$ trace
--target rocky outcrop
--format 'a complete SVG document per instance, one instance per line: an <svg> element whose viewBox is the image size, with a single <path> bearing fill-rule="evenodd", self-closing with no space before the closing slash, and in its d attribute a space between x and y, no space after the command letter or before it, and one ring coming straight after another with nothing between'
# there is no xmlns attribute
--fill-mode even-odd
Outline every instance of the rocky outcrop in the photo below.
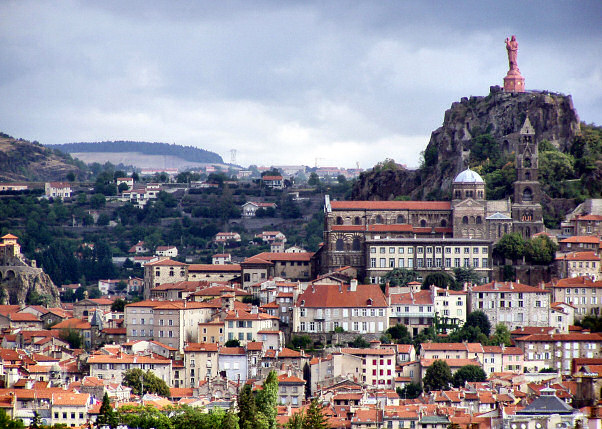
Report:
<svg viewBox="0 0 602 429"><path fill-rule="evenodd" d="M425 168L411 171L400 168L396 170L373 171L362 174L352 193L354 199L374 199L387 200L402 195L415 199L432 198L444 198L449 194L454 177L468 166L473 137L486 132L492 135L504 152L512 152L516 137L528 114L538 140L548 140L562 151L566 151L574 138L580 131L580 122L570 96L544 91L536 91L520 93L509 93L493 86L489 95L466 98L452 104L451 108L445 112L443 125L432 133L425 151L427 161Z"/></svg>
<svg viewBox="0 0 602 429"><path fill-rule="evenodd" d="M17 264L13 265L6 265L0 266L0 297L5 304L26 304L34 297L38 298L46 304L50 306L56 306L60 305L59 291L50 278L43 270L23 264Z"/></svg>
<svg viewBox="0 0 602 429"><path fill-rule="evenodd" d="M73 173L76 178L83 179L88 175L83 169L74 164L68 155L59 154L43 146L36 142L31 142L20 139L15 139L5 134L0 133L0 181L57 181L64 180L69 173Z"/></svg>

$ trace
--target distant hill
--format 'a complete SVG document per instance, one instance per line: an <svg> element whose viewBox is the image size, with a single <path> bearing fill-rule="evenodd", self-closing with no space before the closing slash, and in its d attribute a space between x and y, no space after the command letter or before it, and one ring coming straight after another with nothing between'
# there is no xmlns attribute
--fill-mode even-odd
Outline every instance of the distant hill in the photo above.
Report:
<svg viewBox="0 0 602 429"><path fill-rule="evenodd" d="M105 141L101 142L83 142L52 145L47 145L47 147L71 154L94 153L138 153L143 155L175 157L193 163L202 163L223 164L223 160L221 156L213 152L190 146L185 146L173 144L129 141Z"/></svg>
<svg viewBox="0 0 602 429"><path fill-rule="evenodd" d="M87 175L86 166L69 155L55 151L36 142L32 142L21 139L16 139L4 133L0 133L0 181L8 182L19 181L54 181L65 180L67 175L72 171L77 179L85 179Z"/></svg>

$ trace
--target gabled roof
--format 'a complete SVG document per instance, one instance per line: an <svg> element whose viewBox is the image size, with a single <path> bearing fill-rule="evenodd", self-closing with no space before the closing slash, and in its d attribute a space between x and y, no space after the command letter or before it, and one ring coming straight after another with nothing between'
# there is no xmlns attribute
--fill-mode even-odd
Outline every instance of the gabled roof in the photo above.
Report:
<svg viewBox="0 0 602 429"><path fill-rule="evenodd" d="M190 343L184 348L184 352L217 352L218 350L218 344L216 343Z"/></svg>
<svg viewBox="0 0 602 429"><path fill-rule="evenodd" d="M472 292L510 292L533 293L549 293L549 291L536 287L520 283L512 282L499 282L495 281L482 285L478 286L474 286L471 288Z"/></svg>
<svg viewBox="0 0 602 429"><path fill-rule="evenodd" d="M350 291L351 287L347 285L327 284L311 284L303 293L298 296L296 305L302 307L307 307L324 308L328 307L333 308L340 307L347 308L388 307L386 298L378 284L372 284L362 285L358 284L355 291Z"/></svg>
<svg viewBox="0 0 602 429"><path fill-rule="evenodd" d="M590 342L602 342L602 333L584 333L574 332L576 333L560 334L556 333L548 334L535 334L529 335L522 337L517 338L516 341L524 341L547 342L552 342L556 341L565 342L592 341Z"/></svg>
<svg viewBox="0 0 602 429"><path fill-rule="evenodd" d="M487 217L486 220L512 220L512 218L506 215L499 212L494 213L494 214Z"/></svg>
<svg viewBox="0 0 602 429"><path fill-rule="evenodd" d="M396 210L451 210L451 202L447 201L331 201L331 208L334 210Z"/></svg>
<svg viewBox="0 0 602 429"><path fill-rule="evenodd" d="M583 252L576 252L568 253L564 255L560 255L556 257L556 260L579 261L600 261L600 256L596 255L596 253L592 251L585 251Z"/></svg>
<svg viewBox="0 0 602 429"><path fill-rule="evenodd" d="M567 238L560 241L560 243L588 243L599 244L600 242L600 238L596 236L572 236Z"/></svg>
<svg viewBox="0 0 602 429"><path fill-rule="evenodd" d="M174 261L170 259L165 259L157 261L145 263L145 266L187 266L188 264L177 261Z"/></svg>

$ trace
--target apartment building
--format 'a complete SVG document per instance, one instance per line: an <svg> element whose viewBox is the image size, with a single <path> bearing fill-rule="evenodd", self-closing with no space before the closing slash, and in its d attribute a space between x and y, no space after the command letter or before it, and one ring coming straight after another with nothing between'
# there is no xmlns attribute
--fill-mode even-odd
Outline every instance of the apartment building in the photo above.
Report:
<svg viewBox="0 0 602 429"><path fill-rule="evenodd" d="M305 397L305 380L290 374L282 374L278 376L278 401L280 405L296 406L300 406L304 403Z"/></svg>
<svg viewBox="0 0 602 429"><path fill-rule="evenodd" d="M259 312L257 307L253 307L250 312L245 311L241 309L228 312L224 320L224 331L226 340L238 339L241 345L245 345L249 342L258 340L260 331L268 331L279 330L279 321L278 317Z"/></svg>
<svg viewBox="0 0 602 429"><path fill-rule="evenodd" d="M87 362L90 368L90 376L116 383L122 383L124 372L131 369L140 369L144 371L152 370L153 373L168 384L168 386L172 386L172 360L166 358L155 356L132 355L121 353L115 355L109 354L95 354L89 356Z"/></svg>
<svg viewBox="0 0 602 429"><path fill-rule="evenodd" d="M575 309L575 319L582 319L586 314L600 315L600 309L602 306L602 280L593 281L590 277L582 276L573 278L555 279L546 285L552 292L554 302L563 302L572 305Z"/></svg>
<svg viewBox="0 0 602 429"><path fill-rule="evenodd" d="M363 380L365 375L363 371L363 363L364 359L360 356L337 351L325 357L315 357L310 360L311 380L311 395L315 395L320 388L331 385L343 380L353 380L358 381Z"/></svg>
<svg viewBox="0 0 602 429"><path fill-rule="evenodd" d="M388 303L379 285L370 284L366 285L360 285L353 279L349 285L341 284L310 284L305 291L298 296L293 312L293 332L329 332L341 327L346 332L363 333L381 333L388 328Z"/></svg>
<svg viewBox="0 0 602 429"><path fill-rule="evenodd" d="M469 312L480 310L487 315L492 326L503 323L511 330L524 326L540 327L549 326L550 316L551 294L548 290L523 284L510 282L492 282L484 285L469 287L468 296Z"/></svg>
<svg viewBox="0 0 602 429"><path fill-rule="evenodd" d="M217 343L188 343L184 349L184 368L186 376L184 380L184 386L179 387L194 388L199 386L199 382L218 375L218 355L219 347Z"/></svg>
<svg viewBox="0 0 602 429"><path fill-rule="evenodd" d="M392 348L384 347L382 348L342 348L341 352L345 354L356 356L362 359L361 375L358 380L381 389L390 389L394 388L396 374L395 370L396 362L395 350Z"/></svg>
<svg viewBox="0 0 602 429"><path fill-rule="evenodd" d="M517 338L515 340L516 345L524 351L525 366L530 366L532 370L537 371L543 368L552 368L560 371L564 374L570 374L572 360L576 358L602 358L602 334L598 333L565 333L561 334L554 333L550 334L534 334ZM535 365L529 365L530 362L535 362Z"/></svg>
<svg viewBox="0 0 602 429"><path fill-rule="evenodd" d="M151 294L151 289L165 283L172 283L187 280L188 272L188 265L184 263L167 259L163 259L153 262L149 262L144 265L144 299L149 299Z"/></svg>
<svg viewBox="0 0 602 429"><path fill-rule="evenodd" d="M555 261L560 278L566 278L586 276L591 278L592 280L596 280L600 278L600 273L601 263L599 253L592 251L584 251L580 252L574 252L557 255Z"/></svg>

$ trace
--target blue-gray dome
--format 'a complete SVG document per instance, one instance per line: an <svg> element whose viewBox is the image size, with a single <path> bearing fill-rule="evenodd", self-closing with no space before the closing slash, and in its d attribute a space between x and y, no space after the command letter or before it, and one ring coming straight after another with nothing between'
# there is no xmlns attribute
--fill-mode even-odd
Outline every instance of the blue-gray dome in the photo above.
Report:
<svg viewBox="0 0 602 429"><path fill-rule="evenodd" d="M473 171L469 168L459 173L454 180L454 183L484 183L484 181L480 175L474 171Z"/></svg>

